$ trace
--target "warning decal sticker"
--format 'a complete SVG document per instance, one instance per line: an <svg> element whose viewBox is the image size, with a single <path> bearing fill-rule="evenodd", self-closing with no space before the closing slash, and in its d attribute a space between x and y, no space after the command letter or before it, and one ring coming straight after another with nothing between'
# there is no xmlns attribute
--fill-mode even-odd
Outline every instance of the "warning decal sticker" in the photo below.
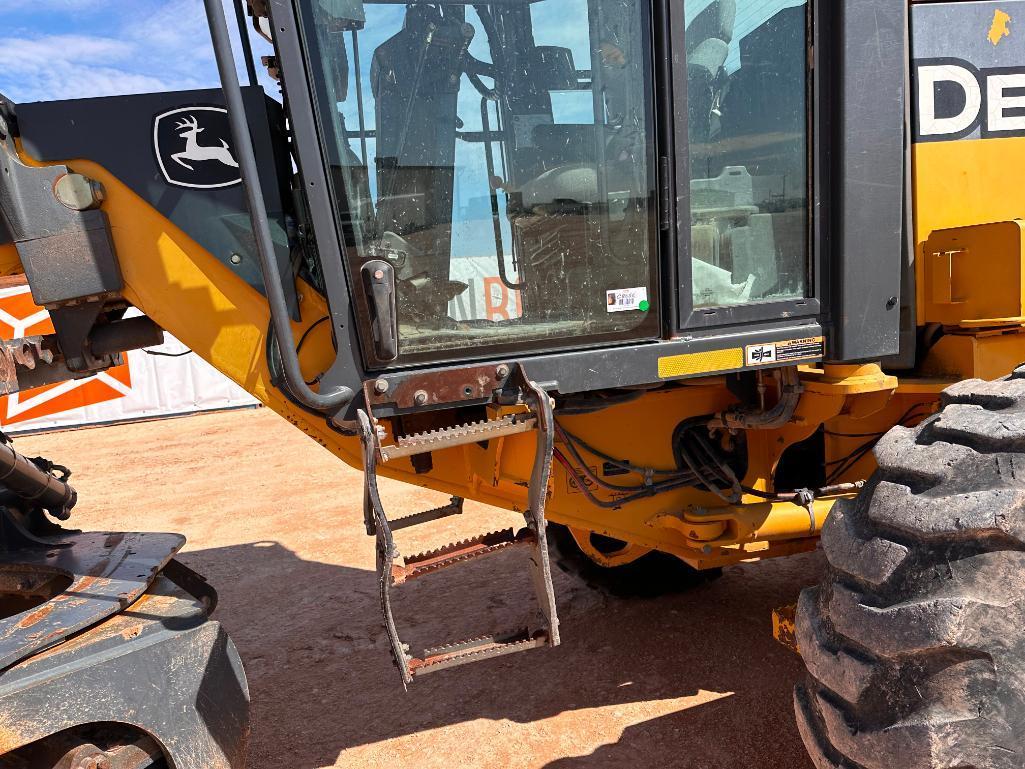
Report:
<svg viewBox="0 0 1025 769"><path fill-rule="evenodd" d="M747 366L761 366L812 359L822 358L824 354L824 337L814 337L786 341L749 345L745 349L745 362Z"/></svg>

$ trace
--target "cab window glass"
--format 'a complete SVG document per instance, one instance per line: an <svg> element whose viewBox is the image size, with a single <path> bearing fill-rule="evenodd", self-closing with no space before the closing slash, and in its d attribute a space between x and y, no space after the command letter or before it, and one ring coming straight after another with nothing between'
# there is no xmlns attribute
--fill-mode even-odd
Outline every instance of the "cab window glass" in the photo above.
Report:
<svg viewBox="0 0 1025 769"><path fill-rule="evenodd" d="M351 260L350 276L371 258L391 262L397 278L400 356L464 357L483 348L550 341L552 346L658 336L650 24L646 0L497 0L493 2L361 2L357 0L307 0L314 31L312 57L335 194Z"/></svg>
<svg viewBox="0 0 1025 769"><path fill-rule="evenodd" d="M808 276L808 243L807 78L806 57L807 3L802 0L701 0L686 3L686 30L692 277L693 303L696 308L800 298L806 296Z"/></svg>

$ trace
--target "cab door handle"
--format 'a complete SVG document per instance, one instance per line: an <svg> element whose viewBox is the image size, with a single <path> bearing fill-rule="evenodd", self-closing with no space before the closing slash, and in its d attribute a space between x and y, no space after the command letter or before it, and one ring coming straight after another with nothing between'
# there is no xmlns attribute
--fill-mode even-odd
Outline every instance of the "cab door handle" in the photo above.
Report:
<svg viewBox="0 0 1025 769"><path fill-rule="evenodd" d="M370 260L361 267L362 279L370 311L372 332L377 358L382 361L394 361L398 356L398 327L396 301L395 273L392 264L382 260Z"/></svg>

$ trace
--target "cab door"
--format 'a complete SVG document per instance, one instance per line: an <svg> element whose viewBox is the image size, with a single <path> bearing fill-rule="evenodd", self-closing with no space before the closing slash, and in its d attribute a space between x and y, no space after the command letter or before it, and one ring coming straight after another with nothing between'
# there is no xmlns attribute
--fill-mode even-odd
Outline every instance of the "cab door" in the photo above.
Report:
<svg viewBox="0 0 1025 769"><path fill-rule="evenodd" d="M658 339L662 333L651 6L649 0L559 0L415 3L367 2L298 2L308 49L308 67L317 95L316 109L357 312L365 364L370 369L481 358L509 352L536 352Z"/></svg>

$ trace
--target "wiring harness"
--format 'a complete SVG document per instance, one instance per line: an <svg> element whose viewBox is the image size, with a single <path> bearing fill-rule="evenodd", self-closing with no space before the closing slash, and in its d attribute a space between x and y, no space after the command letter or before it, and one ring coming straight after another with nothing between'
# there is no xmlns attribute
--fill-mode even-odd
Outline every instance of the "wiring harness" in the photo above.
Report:
<svg viewBox="0 0 1025 769"><path fill-rule="evenodd" d="M685 487L702 489L712 493L728 504L738 504L745 494L773 502L791 502L811 509L815 498L858 490L865 482L837 483L840 479L871 451L886 432L860 433L825 432L832 437L867 439L845 456L827 463L824 486L817 488L803 488L768 492L744 485L741 481L747 471L745 430L777 427L789 421L796 409L801 390L796 370L783 369L779 374L779 401L769 410L735 410L714 415L689 418L679 424L672 434L672 451L676 461L675 468L644 467L614 456L589 444L556 421L557 444L553 455L589 502L600 508L617 509L627 504ZM618 394L595 394L587 401L576 400L558 411L559 416L589 413L633 400L644 393L635 391ZM593 456L613 468L641 476L641 483L612 484L589 466L583 454ZM920 412L926 404L917 404L907 410L895 424L909 427L928 415ZM610 498L604 500L595 493L596 487L612 493Z"/></svg>

